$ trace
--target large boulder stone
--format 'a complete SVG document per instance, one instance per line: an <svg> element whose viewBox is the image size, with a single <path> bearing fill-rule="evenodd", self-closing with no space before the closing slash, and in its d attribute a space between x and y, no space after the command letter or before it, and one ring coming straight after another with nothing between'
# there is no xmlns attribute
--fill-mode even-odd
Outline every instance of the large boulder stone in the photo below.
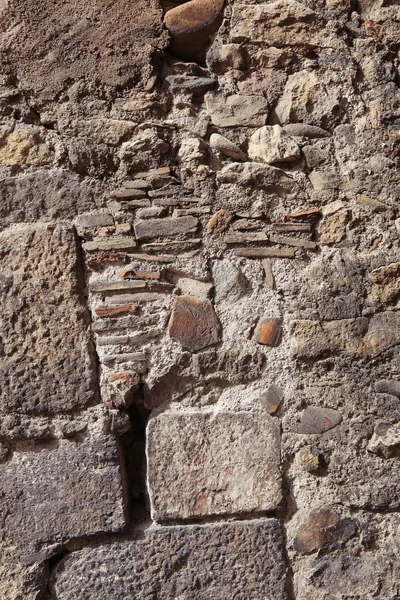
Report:
<svg viewBox="0 0 400 600"><path fill-rule="evenodd" d="M1 347L0 382L0 412L12 411L22 413L61 412L85 406L96 399L96 376L94 359L91 355L88 313L83 301L78 272L78 256L75 237L71 227L43 224L19 226L0 233L1 270L0 275L0 319Z"/></svg>
<svg viewBox="0 0 400 600"><path fill-rule="evenodd" d="M51 591L58 600L70 600L74 598L118 600L133 598L137 600L150 600L157 598L191 600L223 600L233 597L237 600L265 600L286 600L285 579L285 567L282 554L283 542L279 522L274 519L267 519L200 526L172 527L151 527L135 539L86 548L65 557L57 566L50 580Z"/></svg>
<svg viewBox="0 0 400 600"><path fill-rule="evenodd" d="M280 458L280 436L278 423L266 413L241 412L237 413L220 413L215 416L199 413L182 414L170 412L162 414L150 421L148 428L148 474L153 518L159 521L194 518L209 515L245 513L273 510L279 505L281 497Z"/></svg>

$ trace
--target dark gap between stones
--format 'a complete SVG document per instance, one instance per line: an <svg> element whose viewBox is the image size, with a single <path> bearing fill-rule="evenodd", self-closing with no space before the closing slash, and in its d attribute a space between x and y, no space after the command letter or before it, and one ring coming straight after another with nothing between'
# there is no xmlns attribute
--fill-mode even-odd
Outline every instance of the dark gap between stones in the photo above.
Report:
<svg viewBox="0 0 400 600"><path fill-rule="evenodd" d="M143 387L135 392L134 401L127 410L129 417L131 426L129 431L122 435L120 439L125 468L128 506L127 511L129 522L133 524L147 520L150 516L150 506L146 482L147 461L146 458L146 430L147 424L151 411L144 408L143 398L144 396Z"/></svg>

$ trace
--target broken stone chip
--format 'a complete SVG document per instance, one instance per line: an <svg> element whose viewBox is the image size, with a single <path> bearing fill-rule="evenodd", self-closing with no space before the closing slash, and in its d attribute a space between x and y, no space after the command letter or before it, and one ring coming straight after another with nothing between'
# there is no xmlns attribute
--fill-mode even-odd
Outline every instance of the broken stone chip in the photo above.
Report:
<svg viewBox="0 0 400 600"><path fill-rule="evenodd" d="M180 343L182 347L192 352L195 352L201 349L220 342L220 328L218 320L213 307L209 300L203 300L189 296L179 296L175 298L173 310L168 327L170 337Z"/></svg>
<svg viewBox="0 0 400 600"><path fill-rule="evenodd" d="M348 518L341 519L331 508L324 508L323 509L312 511L302 523L299 528L293 544L294 550L304 554L311 553L339 542L344 542L351 538L356 532L356 527L354 522Z"/></svg>
<svg viewBox="0 0 400 600"><path fill-rule="evenodd" d="M259 400L261 404L267 411L271 415L275 413L279 407L283 399L283 393L281 389L272 383L266 392L260 396Z"/></svg>
<svg viewBox="0 0 400 600"><path fill-rule="evenodd" d="M256 327L252 336L252 339L260 344L267 345L273 347L278 346L281 342L282 335L282 331L281 320L278 318L269 318L261 317L258 321Z"/></svg>
<svg viewBox="0 0 400 600"><path fill-rule="evenodd" d="M310 406L304 410L302 415L298 433L307 434L317 434L326 432L340 424L342 420L340 413L336 410L332 409Z"/></svg>

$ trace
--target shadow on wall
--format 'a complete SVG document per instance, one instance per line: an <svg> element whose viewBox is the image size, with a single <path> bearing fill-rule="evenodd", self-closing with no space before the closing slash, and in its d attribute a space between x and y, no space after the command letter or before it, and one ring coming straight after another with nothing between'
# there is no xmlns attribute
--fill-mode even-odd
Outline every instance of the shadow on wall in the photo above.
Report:
<svg viewBox="0 0 400 600"><path fill-rule="evenodd" d="M177 1L161 0L161 3L164 13L163 21L171 37L169 46L171 53L184 60L200 62L204 62L205 51L207 50L210 44L210 37L218 31L222 21L225 0L192 0L188 2Z"/></svg>

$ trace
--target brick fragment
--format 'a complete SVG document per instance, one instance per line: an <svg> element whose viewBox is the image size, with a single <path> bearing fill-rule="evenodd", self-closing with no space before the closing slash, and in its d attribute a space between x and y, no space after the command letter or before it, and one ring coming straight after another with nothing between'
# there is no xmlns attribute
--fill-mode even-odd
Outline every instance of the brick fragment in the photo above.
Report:
<svg viewBox="0 0 400 600"><path fill-rule="evenodd" d="M267 345L272 347L276 347L280 344L282 336L282 331L281 320L278 318L269 318L261 317L258 321L256 327L252 336L252 339L260 344Z"/></svg>

